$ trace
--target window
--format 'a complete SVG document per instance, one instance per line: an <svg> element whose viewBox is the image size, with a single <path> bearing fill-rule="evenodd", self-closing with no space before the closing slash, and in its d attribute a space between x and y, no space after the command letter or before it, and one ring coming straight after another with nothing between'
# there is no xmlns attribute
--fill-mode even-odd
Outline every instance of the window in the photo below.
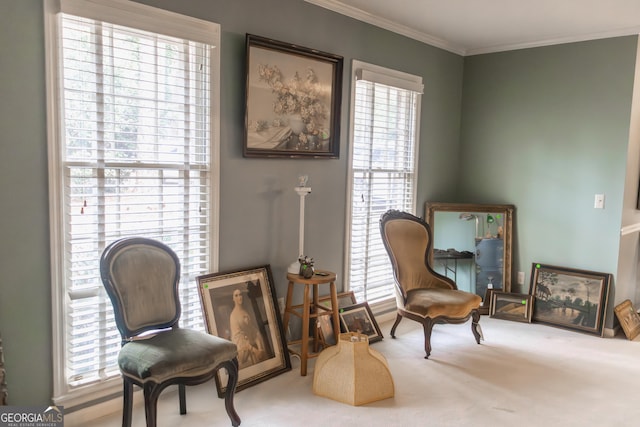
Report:
<svg viewBox="0 0 640 427"><path fill-rule="evenodd" d="M352 132L351 139L349 209L347 223L350 227L347 254L349 286L359 301L366 301L372 304L388 302L394 297L394 281L392 269L381 239L379 228L379 217L390 208L415 213L416 171L418 131L422 85L422 78L375 66L354 61L353 66L354 81L352 95Z"/></svg>
<svg viewBox="0 0 640 427"><path fill-rule="evenodd" d="M111 303L102 286L99 270L99 259L106 246L121 237L135 235L155 238L169 245L179 256L182 269L180 292L182 306L181 327L205 330L195 277L217 267L217 120L211 120L217 110L217 97L211 93L217 87L219 26L130 2L114 1L61 0L61 10L47 14L48 51L50 184L53 280L54 352L54 401L68 407L119 392L121 388L117 363L121 340L113 316Z"/></svg>

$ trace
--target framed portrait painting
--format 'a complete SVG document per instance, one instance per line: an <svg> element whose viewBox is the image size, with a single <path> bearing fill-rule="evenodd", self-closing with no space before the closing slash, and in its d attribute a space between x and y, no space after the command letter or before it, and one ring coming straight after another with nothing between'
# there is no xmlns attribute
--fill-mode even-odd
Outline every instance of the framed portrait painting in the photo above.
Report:
<svg viewBox="0 0 640 427"><path fill-rule="evenodd" d="M531 275L530 293L534 298L533 321L603 336L604 330L603 326L608 298L611 274L533 263Z"/></svg>
<svg viewBox="0 0 640 427"><path fill-rule="evenodd" d="M343 57L292 44L247 34L246 39L246 71L245 132L243 152L245 157L285 157L338 158L339 152Z"/></svg>
<svg viewBox="0 0 640 427"><path fill-rule="evenodd" d="M238 349L239 375L237 390L238 391L292 369L281 319L277 309L278 305L270 265L237 271L214 273L197 277L198 287L208 333L230 340L235 343ZM225 370L220 370L216 378L216 384L219 396L223 397L226 390L227 374Z"/></svg>

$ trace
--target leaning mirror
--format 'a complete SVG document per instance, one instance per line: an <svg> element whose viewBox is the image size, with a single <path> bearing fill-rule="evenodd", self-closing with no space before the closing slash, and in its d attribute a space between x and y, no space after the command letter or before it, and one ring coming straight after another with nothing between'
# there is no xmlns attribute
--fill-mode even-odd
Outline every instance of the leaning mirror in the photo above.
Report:
<svg viewBox="0 0 640 427"><path fill-rule="evenodd" d="M431 263L437 271L453 279L459 288L476 294L485 299L487 288L511 292L512 266L512 233L514 210L514 205L502 205L455 203L425 202L425 218L432 228L433 242L431 253ZM489 300L483 302L483 312L488 311Z"/></svg>

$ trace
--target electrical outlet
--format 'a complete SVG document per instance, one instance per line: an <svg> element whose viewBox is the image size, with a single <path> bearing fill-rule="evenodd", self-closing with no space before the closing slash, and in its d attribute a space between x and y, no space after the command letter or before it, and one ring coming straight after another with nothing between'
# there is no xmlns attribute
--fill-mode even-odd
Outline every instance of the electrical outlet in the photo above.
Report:
<svg viewBox="0 0 640 427"><path fill-rule="evenodd" d="M517 283L520 285L524 285L525 283L525 273L521 271L519 271L517 275Z"/></svg>

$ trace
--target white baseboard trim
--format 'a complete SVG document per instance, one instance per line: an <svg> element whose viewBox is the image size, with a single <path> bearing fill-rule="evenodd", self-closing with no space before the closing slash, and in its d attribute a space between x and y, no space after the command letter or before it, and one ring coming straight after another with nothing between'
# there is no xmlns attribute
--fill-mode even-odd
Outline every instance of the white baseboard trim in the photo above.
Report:
<svg viewBox="0 0 640 427"><path fill-rule="evenodd" d="M73 412L64 416L64 423L65 427L83 427L91 425L96 420L102 417L109 416L117 413L122 414L123 405L122 396L102 402ZM143 394L140 388L134 386L134 408L144 404ZM177 395L177 386L169 386L161 394L159 402L166 397L172 398L169 395Z"/></svg>

